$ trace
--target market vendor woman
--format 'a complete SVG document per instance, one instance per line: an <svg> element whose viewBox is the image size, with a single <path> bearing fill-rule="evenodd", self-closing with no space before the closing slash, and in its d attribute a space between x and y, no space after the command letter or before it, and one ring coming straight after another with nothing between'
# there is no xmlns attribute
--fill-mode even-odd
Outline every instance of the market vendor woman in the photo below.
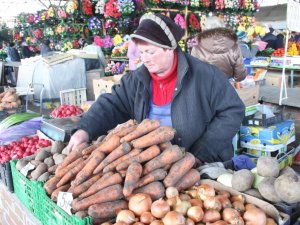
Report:
<svg viewBox="0 0 300 225"><path fill-rule="evenodd" d="M225 161L230 160L233 155L232 140L238 130L244 116L244 106L237 94L220 70L189 55L182 52L176 43L183 37L183 30L169 18L159 14L146 14L141 18L140 23L135 33L130 36L136 44L140 52L143 65L136 70L124 76L119 85L114 86L111 94L102 94L80 121L78 129L71 138L69 148L73 149L76 145L94 139L130 119L141 121L146 118L159 119L163 125L169 125L176 129L176 135L173 141L176 144L185 148L203 162Z"/></svg>

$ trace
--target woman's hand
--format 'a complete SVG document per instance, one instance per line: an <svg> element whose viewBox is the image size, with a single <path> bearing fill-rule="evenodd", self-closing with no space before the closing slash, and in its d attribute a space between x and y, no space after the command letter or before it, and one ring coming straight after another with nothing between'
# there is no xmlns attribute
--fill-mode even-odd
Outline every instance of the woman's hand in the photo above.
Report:
<svg viewBox="0 0 300 225"><path fill-rule="evenodd" d="M82 143L88 143L89 141L89 136L87 132L83 130L77 130L71 137L71 138L67 147L68 151L70 152L75 149L75 147Z"/></svg>

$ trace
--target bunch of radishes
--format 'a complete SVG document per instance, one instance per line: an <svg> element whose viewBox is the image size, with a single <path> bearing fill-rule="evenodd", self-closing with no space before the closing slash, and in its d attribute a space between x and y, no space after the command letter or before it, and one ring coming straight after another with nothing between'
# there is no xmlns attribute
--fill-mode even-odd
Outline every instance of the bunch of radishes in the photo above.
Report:
<svg viewBox="0 0 300 225"><path fill-rule="evenodd" d="M62 118L66 117L77 116L83 113L83 110L79 107L75 105L62 105L54 109L51 113L51 117L54 118Z"/></svg>
<svg viewBox="0 0 300 225"><path fill-rule="evenodd" d="M38 149L45 147L51 146L51 141L43 139L39 139L39 137L38 136L34 136L32 137L24 137L19 141L14 141L7 145L4 145L0 146L0 163L3 163L11 160L18 159L34 154L35 154Z"/></svg>

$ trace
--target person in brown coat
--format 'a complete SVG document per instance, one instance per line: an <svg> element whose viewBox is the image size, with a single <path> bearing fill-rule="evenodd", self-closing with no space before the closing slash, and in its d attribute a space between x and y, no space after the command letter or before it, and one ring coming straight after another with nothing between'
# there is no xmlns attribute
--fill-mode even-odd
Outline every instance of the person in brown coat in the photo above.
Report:
<svg viewBox="0 0 300 225"><path fill-rule="evenodd" d="M213 65L223 72L228 79L232 78L236 81L240 81L244 80L247 74L240 48L239 48L237 36L233 30L224 27L224 24L216 17L209 17L203 30L205 30L198 35L198 45L192 48L191 55L203 61Z"/></svg>

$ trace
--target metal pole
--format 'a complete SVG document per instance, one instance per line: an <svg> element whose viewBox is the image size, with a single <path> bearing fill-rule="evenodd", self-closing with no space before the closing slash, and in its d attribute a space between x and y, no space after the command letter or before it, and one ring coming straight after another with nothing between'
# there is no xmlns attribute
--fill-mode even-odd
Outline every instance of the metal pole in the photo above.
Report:
<svg viewBox="0 0 300 225"><path fill-rule="evenodd" d="M282 100L286 99L288 98L287 93L286 81L285 76L286 60L288 44L289 34L289 29L287 29L285 45L284 57L283 62L282 76L280 92L279 103L279 105L282 105ZM283 98L283 89L284 87L284 92L285 96Z"/></svg>

